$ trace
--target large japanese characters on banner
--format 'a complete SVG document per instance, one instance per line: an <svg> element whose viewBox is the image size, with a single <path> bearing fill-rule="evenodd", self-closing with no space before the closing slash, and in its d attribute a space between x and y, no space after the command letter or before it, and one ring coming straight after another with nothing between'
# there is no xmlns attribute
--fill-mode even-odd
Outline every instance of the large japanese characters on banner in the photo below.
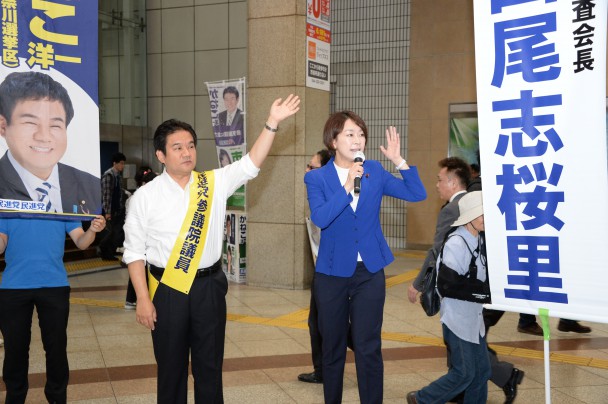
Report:
<svg viewBox="0 0 608 404"><path fill-rule="evenodd" d="M307 12L306 35L307 44L306 75L306 86L323 90L330 91L330 48L331 40L330 7L330 0L307 0Z"/></svg>
<svg viewBox="0 0 608 404"><path fill-rule="evenodd" d="M101 195L99 175L99 146L97 34L97 0L54 1L48 0L3 0L1 4L2 12L2 48L0 63L0 216L59 218L65 220L85 220L101 212Z"/></svg>
<svg viewBox="0 0 608 404"><path fill-rule="evenodd" d="M241 159L246 153L245 122L246 118L245 101L245 78L206 83L209 95L212 124L216 145L219 167L223 167ZM243 185L227 200L227 207L245 208L245 185Z"/></svg>
<svg viewBox="0 0 608 404"><path fill-rule="evenodd" d="M607 265L603 253L608 245L608 189L606 133L606 34L607 2L598 0L475 0L475 35L479 124L488 260L493 307L502 310L533 313L546 308L551 316L608 323L608 286Z"/></svg>

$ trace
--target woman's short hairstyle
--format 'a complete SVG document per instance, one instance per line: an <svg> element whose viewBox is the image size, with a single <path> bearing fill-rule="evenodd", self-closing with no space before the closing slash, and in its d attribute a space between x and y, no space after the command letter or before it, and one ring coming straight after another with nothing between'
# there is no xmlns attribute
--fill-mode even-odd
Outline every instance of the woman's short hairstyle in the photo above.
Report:
<svg viewBox="0 0 608 404"><path fill-rule="evenodd" d="M333 146L333 142L339 133L341 133L344 127L345 122L350 119L358 126L360 127L363 132L363 137L367 140L368 132L367 127L363 119L358 115L351 111L345 110L343 111L337 112L331 115L325 123L323 135L323 141L329 152L333 155L335 154L335 150Z"/></svg>
<svg viewBox="0 0 608 404"><path fill-rule="evenodd" d="M224 149L219 149L219 155L220 167L221 165L222 159L224 159L224 158L228 159L229 165L232 161L232 160L229 153Z"/></svg>

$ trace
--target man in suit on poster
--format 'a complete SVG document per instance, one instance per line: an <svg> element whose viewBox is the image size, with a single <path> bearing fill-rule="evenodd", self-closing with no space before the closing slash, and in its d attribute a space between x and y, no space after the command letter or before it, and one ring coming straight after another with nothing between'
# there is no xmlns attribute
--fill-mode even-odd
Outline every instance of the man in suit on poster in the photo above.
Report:
<svg viewBox="0 0 608 404"><path fill-rule="evenodd" d="M226 110L218 114L219 123L221 132L235 132L239 131L238 135L242 139L244 123L242 112L238 107L240 94L237 88L233 86L229 86L224 89L223 96L224 103ZM242 142L236 144L241 144Z"/></svg>
<svg viewBox="0 0 608 404"><path fill-rule="evenodd" d="M10 73L0 85L0 134L6 141L8 150L0 160L0 199L7 199L40 201L42 189L51 211L62 213L97 214L101 213L101 196L98 177L59 162L67 148L67 127L75 114L69 95L63 86L46 74L35 72Z"/></svg>

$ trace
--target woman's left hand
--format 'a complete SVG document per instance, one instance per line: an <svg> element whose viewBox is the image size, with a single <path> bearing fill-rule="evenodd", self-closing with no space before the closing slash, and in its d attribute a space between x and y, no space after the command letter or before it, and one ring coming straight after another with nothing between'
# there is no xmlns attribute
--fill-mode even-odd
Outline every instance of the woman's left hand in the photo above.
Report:
<svg viewBox="0 0 608 404"><path fill-rule="evenodd" d="M382 145L380 145L380 151L384 154L386 158L390 160L396 165L400 164L404 160L401 156L400 147L400 136L395 127L389 126L386 130L386 136L387 144L386 148Z"/></svg>
<svg viewBox="0 0 608 404"><path fill-rule="evenodd" d="M274 101L271 107L269 117L267 123L272 126L276 128L281 121L294 114L299 111L299 107L300 101L299 97L292 94L290 94L283 102L280 98Z"/></svg>

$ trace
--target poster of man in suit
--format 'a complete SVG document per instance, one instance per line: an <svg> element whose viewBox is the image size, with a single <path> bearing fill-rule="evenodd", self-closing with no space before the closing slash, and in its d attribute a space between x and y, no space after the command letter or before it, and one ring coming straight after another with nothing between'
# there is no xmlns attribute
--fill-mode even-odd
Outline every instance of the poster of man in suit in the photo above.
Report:
<svg viewBox="0 0 608 404"><path fill-rule="evenodd" d="M218 82L208 82L207 87L209 93L212 125L217 147L231 148L235 146L241 146L245 144L245 121L246 113L245 108L244 79L237 79Z"/></svg>
<svg viewBox="0 0 608 404"><path fill-rule="evenodd" d="M212 127L216 144L219 167L223 167L239 159L246 154L246 127L245 122L246 118L245 95L245 78L240 78L206 83L209 95ZM228 207L245 207L245 186L241 186L228 200Z"/></svg>
<svg viewBox="0 0 608 404"><path fill-rule="evenodd" d="M0 216L43 217L71 220L86 220L101 212L101 201L99 151L99 124L97 58L97 32L88 28L96 25L96 9L94 5L82 4L60 7L49 15L39 3L19 2L15 8L3 9L3 25L7 26L6 35L14 35L10 41L3 41L0 56ZM80 19L74 18L75 8L79 9Z"/></svg>
<svg viewBox="0 0 608 404"><path fill-rule="evenodd" d="M7 149L0 159L0 199L6 200L33 201L43 202L44 212L74 214L95 214L100 212L100 180L95 175L60 162L66 153L68 142L68 128L74 116L74 108L67 90L58 82L45 73L31 71L27 72L13 72L7 75L0 85L0 135L6 143Z"/></svg>

